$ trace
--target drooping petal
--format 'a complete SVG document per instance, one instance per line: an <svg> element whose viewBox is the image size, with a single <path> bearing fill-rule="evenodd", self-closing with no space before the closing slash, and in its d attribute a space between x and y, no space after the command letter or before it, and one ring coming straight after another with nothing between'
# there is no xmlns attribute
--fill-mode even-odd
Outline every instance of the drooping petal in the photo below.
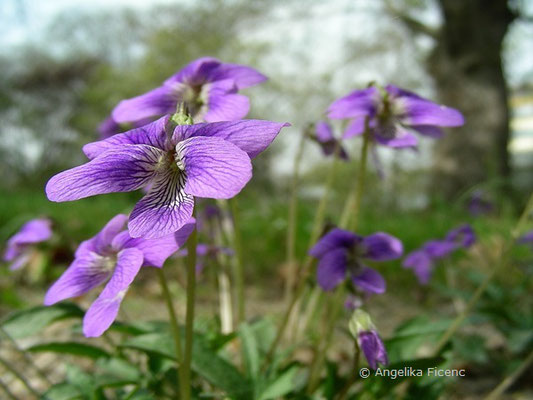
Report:
<svg viewBox="0 0 533 400"><path fill-rule="evenodd" d="M381 339L375 330L369 331L363 331L359 333L358 338L359 347L362 349L364 355L368 362L369 366L373 369L377 369L379 363L383 365L388 365L389 361L385 347Z"/></svg>
<svg viewBox="0 0 533 400"><path fill-rule="evenodd" d="M46 192L49 200L57 202L75 200L100 194L116 192L125 192L138 189L148 184L154 176L158 161L164 154L160 149L146 145L125 145L119 148L113 148L91 161L85 164L60 173L51 178L46 185Z"/></svg>
<svg viewBox="0 0 533 400"><path fill-rule="evenodd" d="M82 295L107 280L113 267L111 264L112 260L107 259L93 252L86 252L83 256L77 257L68 268L54 284L50 287L45 296L44 305L51 305L65 299Z"/></svg>
<svg viewBox="0 0 533 400"><path fill-rule="evenodd" d="M107 139L95 142L89 143L83 146L83 151L89 159L93 159L105 152L113 148L119 148L125 145L131 145L144 144L164 150L169 150L169 145L165 129L170 117L168 115L140 127L121 134L117 134L112 136Z"/></svg>
<svg viewBox="0 0 533 400"><path fill-rule="evenodd" d="M252 177L252 169L251 160L245 152L230 142L217 137L194 137L178 143L175 149L185 168L186 179L185 186L185 192L193 196L210 198L223 199L231 198L241 191L241 190Z"/></svg>
<svg viewBox="0 0 533 400"><path fill-rule="evenodd" d="M331 119L343 119L374 115L376 111L376 104L379 98L379 92L374 86L366 89L353 91L348 95L337 100L330 105L328 109L328 117Z"/></svg>
<svg viewBox="0 0 533 400"><path fill-rule="evenodd" d="M365 129L365 118L366 117L362 116L361 117L357 117L352 120L348 125L343 135L344 139L348 139L363 134L363 133Z"/></svg>
<svg viewBox="0 0 533 400"><path fill-rule="evenodd" d="M114 238L124 229L128 216L123 214L119 214L111 219L105 226L94 238L94 248L97 253L101 254L107 249L111 247Z"/></svg>
<svg viewBox="0 0 533 400"><path fill-rule="evenodd" d="M323 255L319 262L317 269L317 281L322 290L329 291L333 289L346 279L347 261L347 251L343 248L337 248Z"/></svg>
<svg viewBox="0 0 533 400"><path fill-rule="evenodd" d="M423 250L417 250L408 254L404 260L402 264L404 268L412 269L417 278L420 283L424 285L428 283L431 277L433 269L433 261L429 254Z"/></svg>
<svg viewBox="0 0 533 400"><path fill-rule="evenodd" d="M12 271L18 270L28 263L31 257L31 253L29 252L21 252L21 253L17 255L15 259L11 258L12 262L9 266L9 270Z"/></svg>
<svg viewBox="0 0 533 400"><path fill-rule="evenodd" d="M154 116L158 116L174 112L176 108L177 100L170 87L163 85L144 94L133 98L121 101L112 112L112 118L119 123L131 122Z"/></svg>
<svg viewBox="0 0 533 400"><path fill-rule="evenodd" d="M357 286L366 292L371 293L380 294L385 292L386 288L386 283L382 275L372 268L364 267L361 272L356 275L352 275L352 282Z"/></svg>
<svg viewBox="0 0 533 400"><path fill-rule="evenodd" d="M143 253L139 250L135 248L129 248L121 251L118 255L116 267L111 278L101 293L88 310L83 320L83 332L86 337L96 337L101 335L106 331L116 318L120 305L130 285L139 271L143 262Z"/></svg>
<svg viewBox="0 0 533 400"><path fill-rule="evenodd" d="M51 221L46 218L40 218L31 220L24 224L19 231L8 240L8 246L12 246L24 244L38 243L44 241L48 240L52 235L51 225L52 225Z"/></svg>
<svg viewBox="0 0 533 400"><path fill-rule="evenodd" d="M200 124L177 126L174 132L173 139L176 143L191 137L201 136L206 137L219 137L235 145L246 152L250 158L253 158L266 149L279 133L282 128L291 125L286 123L279 123L261 120L240 120L242 121L219 122L207 124L206 123Z"/></svg>
<svg viewBox="0 0 533 400"><path fill-rule="evenodd" d="M393 260L401 257L403 250L403 243L397 238L384 232L379 232L365 237L364 238L361 245L364 250L362 257L377 261L382 261Z"/></svg>
<svg viewBox="0 0 533 400"><path fill-rule="evenodd" d="M323 236L309 251L309 255L310 255L316 258L321 258L327 253L337 248L342 248L347 249L352 247L364 238L349 231L337 228L334 228Z"/></svg>
<svg viewBox="0 0 533 400"><path fill-rule="evenodd" d="M194 206L194 199L192 195L188 194L184 191L186 178L185 174L168 169L161 172L154 178L153 183L149 191L135 206L130 216L128 227L131 236L135 238L140 237L147 239L156 239L173 233L177 231L187 223L191 218Z"/></svg>
<svg viewBox="0 0 533 400"><path fill-rule="evenodd" d="M268 78L253 68L247 66L235 64L223 63L211 73L211 80L218 80L229 79L233 80L238 89L241 89L256 85L267 80Z"/></svg>

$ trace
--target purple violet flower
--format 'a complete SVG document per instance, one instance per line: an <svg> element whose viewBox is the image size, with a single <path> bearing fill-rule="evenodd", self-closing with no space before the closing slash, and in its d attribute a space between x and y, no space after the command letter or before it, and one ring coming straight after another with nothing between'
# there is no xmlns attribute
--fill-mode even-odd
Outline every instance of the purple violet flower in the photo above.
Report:
<svg viewBox="0 0 533 400"><path fill-rule="evenodd" d="M384 278L375 270L366 266L362 261L366 259L373 261L385 261L399 258L403 251L403 246L400 240L388 234L380 232L364 237L346 230L334 228L320 239L308 253L319 260L317 271L317 281L323 290L329 291L335 288L349 276L355 286L368 293L383 293L387 287Z"/></svg>
<svg viewBox="0 0 533 400"><path fill-rule="evenodd" d="M46 192L49 200L58 202L75 200L100 194L132 191L151 185L149 191L135 206L130 216L128 226L131 236L152 239L165 236L178 230L189 221L194 209L194 197L227 199L237 195L252 177L251 159L264 151L286 124L257 120L249 120L177 126L167 135L170 116L166 116L150 124L97 142L86 144L82 149L92 161L60 173L51 178L46 186Z"/></svg>
<svg viewBox="0 0 533 400"><path fill-rule="evenodd" d="M236 120L244 118L249 110L249 100L246 96L238 94L239 90L259 84L268 78L252 68L242 65L223 63L214 58L204 57L191 62L174 75L169 78L159 87L139 96L126 100L121 101L112 112L113 119L119 123L132 122L151 117L157 117L175 112L178 103L185 103L195 122L212 122Z"/></svg>
<svg viewBox="0 0 533 400"><path fill-rule="evenodd" d="M365 127L365 121L367 118L372 140L376 143L394 148L417 147L418 139L410 131L415 131L423 135L435 138L442 136L441 127L452 127L464 125L464 119L461 113L455 109L434 103L413 93L392 85L388 85L383 89L372 86L363 90L357 90L331 104L328 110L328 117L332 119L351 119L343 138L349 138L363 134Z"/></svg>
<svg viewBox="0 0 533 400"><path fill-rule="evenodd" d="M435 265L436 261L447 257L460 248L467 248L474 244L476 240L475 233L470 225L465 224L448 232L444 240L431 240L425 243L422 247L407 254L403 262L403 267L407 269L412 269L420 284L426 285L431 278Z"/></svg>
<svg viewBox="0 0 533 400"><path fill-rule="evenodd" d="M128 289L141 267L150 266L161 268L168 257L184 244L196 225L193 217L178 231L173 234L154 240L148 240L131 237L125 227L128 216L120 214L111 219L103 229L94 237L81 243L75 254L75 259L64 273L49 289L44 298L44 305L52 305L65 299L79 296L102 284L107 281L103 290L86 312L83 322L83 332L86 337L94 337L99 336L106 331L116 318L120 305Z"/></svg>
<svg viewBox="0 0 533 400"><path fill-rule="evenodd" d="M118 123L110 116L103 121L99 126L98 130L100 135L100 139L103 140L108 138L116 134L121 133L125 131L124 126ZM139 128L152 122L153 118L147 118L134 122L129 125L133 125L133 128Z"/></svg>
<svg viewBox="0 0 533 400"><path fill-rule="evenodd" d="M377 369L379 363L386 366L389 362L387 353L384 344L376 330L371 330L369 331L361 331L358 336L358 343L364 355L367 360L369 365L373 370Z"/></svg>
<svg viewBox="0 0 533 400"><path fill-rule="evenodd" d="M49 219L43 218L31 220L24 224L19 231L8 240L6 250L3 258L5 262L10 262L10 270L15 270L19 269L27 263L31 255L31 249L35 244L47 241L52 237L52 231L51 229L52 223Z"/></svg>
<svg viewBox="0 0 533 400"><path fill-rule="evenodd" d="M334 138L333 130L330 124L324 121L320 121L315 124L315 130L310 136L311 139L320 145L322 151L325 156L330 156L334 155L337 150L338 152L338 156L344 160L348 160L348 155L338 139Z"/></svg>

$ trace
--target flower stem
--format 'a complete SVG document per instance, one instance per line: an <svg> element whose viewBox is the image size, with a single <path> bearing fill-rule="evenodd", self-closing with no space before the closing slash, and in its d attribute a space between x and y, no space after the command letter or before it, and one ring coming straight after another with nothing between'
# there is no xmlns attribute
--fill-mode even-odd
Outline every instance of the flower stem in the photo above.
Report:
<svg viewBox="0 0 533 400"><path fill-rule="evenodd" d="M185 379L184 375L183 360L183 354L181 340L181 334L172 300L172 297L168 287L166 278L164 273L163 268L157 268L159 279L166 305L169 314L174 342L176 356L179 366L177 370L179 386L178 384L180 392L183 398L184 383Z"/></svg>
<svg viewBox="0 0 533 400"><path fill-rule="evenodd" d="M498 264L494 267L474 293L464 309L454 320L437 344L435 354L439 354L446 344L455 333L462 323L473 309L492 280L497 274L501 268L507 264L507 259L511 248L515 241L519 236L523 229L529 217L533 210L533 194L532 194L515 228L511 234L511 240L501 251Z"/></svg>
<svg viewBox="0 0 533 400"><path fill-rule="evenodd" d="M513 373L504 379L496 388L492 390L486 398L486 400L492 400L501 399L502 395L522 374L527 370L529 366L533 364L533 350L528 356Z"/></svg>
<svg viewBox="0 0 533 400"><path fill-rule="evenodd" d="M354 341L354 357L353 366L348 379L343 389L339 394L338 400L344 400L346 397L350 389L356 381L359 371L360 349L356 339Z"/></svg>
<svg viewBox="0 0 533 400"><path fill-rule="evenodd" d="M369 139L368 129L365 129L363 136L363 142L361 150L361 155L358 168L357 181L344 206L339 224L340 228L356 230L357 228L358 218L361 199L364 188L366 177L366 170L369 145L370 140Z"/></svg>
<svg viewBox="0 0 533 400"><path fill-rule="evenodd" d="M235 252L235 280L237 303L237 325L238 325L245 320L245 313L244 272L244 268L242 248L242 243L240 227L240 218L238 204L236 198L232 198L229 200L233 221L233 244Z"/></svg>
<svg viewBox="0 0 533 400"><path fill-rule="evenodd" d="M271 361L276 350L286 330L288 322L296 304L303 293L306 287L305 283L311 271L314 259L311 256L307 255L297 275L297 284L291 298L277 332L277 334L265 358L265 366ZM327 202L332 184L337 170L338 162L337 157L335 157L329 170L324 192L317 208L310 240L310 245L315 242L320 234L320 230L324 220Z"/></svg>
<svg viewBox="0 0 533 400"><path fill-rule="evenodd" d="M297 263L295 257L296 226L298 210L298 191L300 167L303 156L303 152L305 147L306 129L302 132L294 162L290 194L288 218L288 225L286 243L286 261L288 268L288 275L285 288L285 298L288 303L289 301L292 290L296 281L297 271Z"/></svg>
<svg viewBox="0 0 533 400"><path fill-rule="evenodd" d="M0 364L2 365L25 386L30 393L37 398L41 398L39 394L29 383L20 372L19 372L6 360L1 357L0 358Z"/></svg>
<svg viewBox="0 0 533 400"><path fill-rule="evenodd" d="M195 309L196 274L196 258L197 236L196 228L188 238L187 245L187 258L186 262L187 268L187 287L186 316L185 339L185 346L183 360L183 370L184 368L182 387L183 385L182 400L189 400L191 391L191 366L192 356L193 334L194 317Z"/></svg>

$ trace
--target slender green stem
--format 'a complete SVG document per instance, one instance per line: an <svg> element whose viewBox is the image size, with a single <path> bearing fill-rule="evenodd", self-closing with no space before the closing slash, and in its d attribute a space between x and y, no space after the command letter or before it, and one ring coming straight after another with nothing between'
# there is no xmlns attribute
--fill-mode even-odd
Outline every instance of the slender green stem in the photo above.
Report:
<svg viewBox="0 0 533 400"><path fill-rule="evenodd" d="M530 367L533 363L533 350L528 356L513 373L504 379L496 388L492 390L486 398L486 400L493 400L500 399L505 391Z"/></svg>
<svg viewBox="0 0 533 400"><path fill-rule="evenodd" d="M344 400L346 397L350 389L356 381L359 371L360 349L356 339L354 342L354 363L352 371L350 371L350 375L344 387L339 394L338 400Z"/></svg>
<svg viewBox="0 0 533 400"><path fill-rule="evenodd" d="M437 355L441 351L446 344L455 333L462 323L473 309L489 285L492 280L497 274L502 267L506 265L510 249L522 231L529 217L533 210L533 194L532 194L515 228L511 234L512 240L501 251L498 263L486 277L479 287L476 290L464 309L454 320L437 344L435 352Z"/></svg>
<svg viewBox="0 0 533 400"><path fill-rule="evenodd" d="M41 370L33 359L28 353L18 346L18 344L14 338L0 325L0 332L5 338L11 342L15 350L22 355L27 364L32 366L40 377L48 384L50 385L52 384L50 380L46 375L43 370Z"/></svg>
<svg viewBox="0 0 533 400"><path fill-rule="evenodd" d="M290 194L288 218L288 225L286 243L286 254L288 270L288 276L285 288L285 298L288 303L297 275L297 265L295 257L296 227L298 208L298 192L300 168L301 163L305 146L306 130L304 130L301 135L297 151L294 162L292 178L292 183L290 189Z"/></svg>
<svg viewBox="0 0 533 400"><path fill-rule="evenodd" d="M2 389L6 394L9 399L13 400L17 400L17 397L12 393L7 385L0 379L0 386Z"/></svg>
<svg viewBox="0 0 533 400"><path fill-rule="evenodd" d="M305 259L301 267L298 272L297 284L279 327L275 338L270 347L265 358L264 367L266 367L271 360L285 332L289 320L294 308L305 289L307 277L309 276L314 259L308 255ZM338 162L337 157L335 157L329 169L325 189L323 195L320 200L316 212L310 239L310 245L315 242L320 234L320 229L324 221L327 202L332 184L337 170Z"/></svg>
<svg viewBox="0 0 533 400"><path fill-rule="evenodd" d="M370 139L367 129L363 134L363 139L356 183L345 204L340 221L339 226L347 229L351 227L354 231L357 228L359 209L366 178L367 161ZM350 222L352 223L350 227Z"/></svg>
<svg viewBox="0 0 533 400"><path fill-rule="evenodd" d="M197 233L195 229L188 238L187 245L187 250L188 250L186 263L187 267L187 287L186 316L185 339L185 347L183 359L183 370L184 368L182 387L183 385L182 400L189 400L191 391L191 366L192 356L193 334L194 323L195 303L196 279L196 259Z"/></svg>
<svg viewBox="0 0 533 400"><path fill-rule="evenodd" d="M341 308L340 303L344 295L344 290L338 288L333 298L330 298L330 307L326 308L326 312L330 312L330 317L326 325L325 330L317 347L318 350L311 365L310 372L310 376L307 391L309 394L314 392L319 381L321 369L323 363L330 345L332 336L333 337L335 325L340 314Z"/></svg>
<svg viewBox="0 0 533 400"><path fill-rule="evenodd" d="M177 370L179 385L178 385L183 398L183 384L185 379L184 375L183 360L183 353L181 341L181 334L172 300L172 297L168 287L166 278L164 273L163 268L157 268L158 275L163 295L170 318L171 326L175 349L176 356L179 366Z"/></svg>
<svg viewBox="0 0 533 400"><path fill-rule="evenodd" d="M38 392L34 389L24 377L21 373L20 373L6 360L1 357L0 358L0 364L1 364L23 384L31 394L38 398L40 398L40 396Z"/></svg>
<svg viewBox="0 0 533 400"><path fill-rule="evenodd" d="M235 280L237 303L237 326L241 322L245 320L245 303L244 280L244 269L241 234L240 227L240 218L238 204L236 198L229 199L229 201L233 218L233 244L235 252Z"/></svg>

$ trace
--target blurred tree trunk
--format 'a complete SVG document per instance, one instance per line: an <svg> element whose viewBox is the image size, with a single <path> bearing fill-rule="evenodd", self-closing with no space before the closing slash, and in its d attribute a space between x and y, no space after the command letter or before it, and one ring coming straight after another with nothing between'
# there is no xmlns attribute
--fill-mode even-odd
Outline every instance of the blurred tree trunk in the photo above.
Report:
<svg viewBox="0 0 533 400"><path fill-rule="evenodd" d="M501 178L503 182L509 183L510 167L507 146L509 138L509 121L508 92L503 74L501 53L503 40L508 28L514 17L505 0L439 0L444 20L441 28L436 34L437 44L428 61L428 68L435 80L441 103L460 109L466 118L465 127L455 128L439 141L435 148L433 184L435 191L449 198L475 184L488 179Z"/></svg>

